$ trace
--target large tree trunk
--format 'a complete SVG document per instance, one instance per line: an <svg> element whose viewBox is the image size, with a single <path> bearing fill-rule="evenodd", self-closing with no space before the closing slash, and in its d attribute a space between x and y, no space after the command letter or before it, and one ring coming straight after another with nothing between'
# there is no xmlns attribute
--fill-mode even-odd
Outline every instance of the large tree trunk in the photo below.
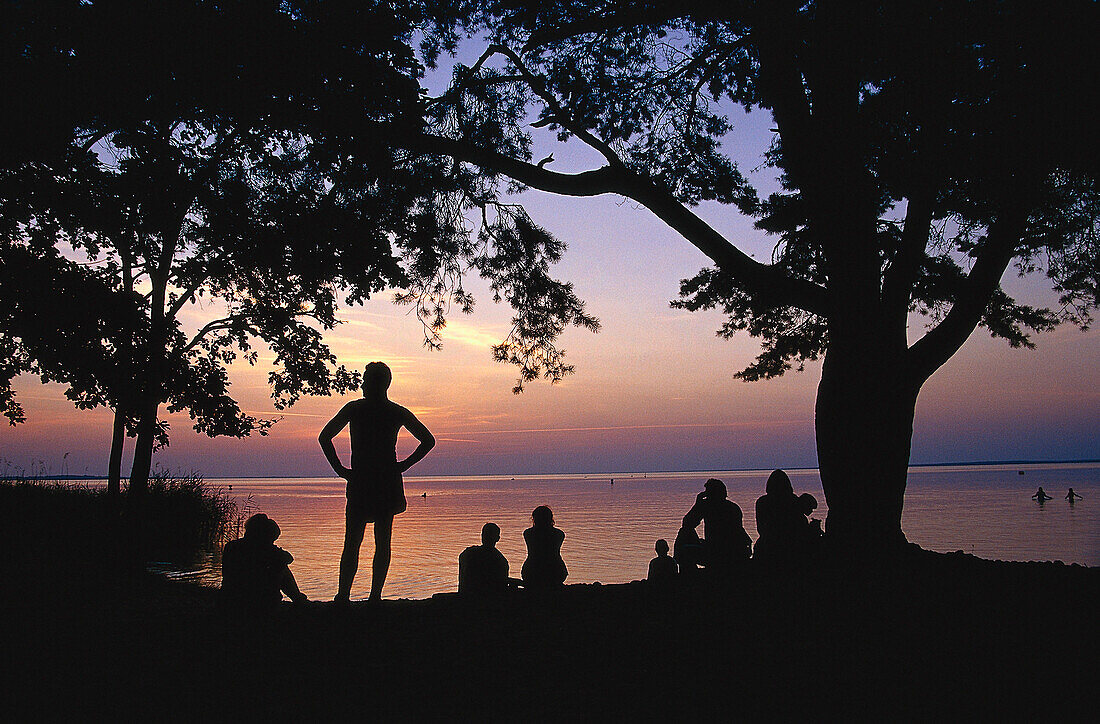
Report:
<svg viewBox="0 0 1100 724"><path fill-rule="evenodd" d="M109 497L114 500L118 500L121 492L121 467L125 438L125 418L120 409L116 409L114 417L111 449L108 470L107 492Z"/></svg>
<svg viewBox="0 0 1100 724"><path fill-rule="evenodd" d="M820 474L829 509L826 524L827 540L850 553L880 553L899 548L906 540L900 526L910 453L916 397L919 388L911 382L901 355L889 353L890 345L868 335L865 344L831 346L824 362L816 406L816 433Z"/></svg>
<svg viewBox="0 0 1100 724"><path fill-rule="evenodd" d="M138 432L135 444L133 463L129 480L128 499L132 507L140 502L146 492L151 468L152 454L155 442L155 436L159 404L159 400L151 400L144 403L141 410L138 425Z"/></svg>

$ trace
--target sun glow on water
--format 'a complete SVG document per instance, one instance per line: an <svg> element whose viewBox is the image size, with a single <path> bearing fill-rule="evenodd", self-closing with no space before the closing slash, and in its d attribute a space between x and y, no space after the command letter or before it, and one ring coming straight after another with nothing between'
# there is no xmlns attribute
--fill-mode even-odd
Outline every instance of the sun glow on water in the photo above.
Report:
<svg viewBox="0 0 1100 724"><path fill-rule="evenodd" d="M549 504L566 538L562 551L570 573L567 583L618 583L644 578L656 538L671 540L707 477L719 477L728 485L729 497L742 507L746 530L756 540L754 505L769 471L712 471L689 473L408 477L405 484L409 508L395 520L392 563L385 591L386 598L420 598L457 589L457 557L466 546L478 544L481 526L491 520L503 529L499 547L509 561L512 575L518 576L525 554L522 531L530 525L530 513L536 505ZM985 558L1011 560L1055 560L1100 566L1100 464L919 467L910 470L903 527L912 543L943 552L962 550ZM329 599L335 594L343 528L343 482L330 478L221 479L214 484L232 485L232 493L242 506L250 500L251 512L265 512L279 523L283 532L278 544L295 555L293 570L303 591L312 599ZM796 491L813 493L821 505L813 517L824 518L827 511L816 470L789 470ZM352 598L367 596L373 544L368 530ZM1039 484L1056 498L1041 507L1029 498ZM1085 498L1072 507L1061 497L1071 485ZM208 581L217 582L216 569L203 574Z"/></svg>

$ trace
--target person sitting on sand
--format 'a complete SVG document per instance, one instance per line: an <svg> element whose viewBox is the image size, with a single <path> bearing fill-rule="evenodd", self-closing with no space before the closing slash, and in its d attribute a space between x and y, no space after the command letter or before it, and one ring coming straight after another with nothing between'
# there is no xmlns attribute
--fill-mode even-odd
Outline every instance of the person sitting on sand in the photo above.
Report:
<svg viewBox="0 0 1100 724"><path fill-rule="evenodd" d="M697 571L702 563L702 557L703 543L695 529L684 524L678 531L674 541L673 556L681 574L688 574Z"/></svg>
<svg viewBox="0 0 1100 724"><path fill-rule="evenodd" d="M743 526L743 515L739 505L727 499L727 486L720 480L711 478L705 482L703 491L699 493L693 506L683 519L683 526L692 529L704 522L704 537L701 543L703 564L709 569L727 571L749 559L752 549L752 541Z"/></svg>
<svg viewBox="0 0 1100 724"><path fill-rule="evenodd" d="M468 547L459 555L459 568L458 589L460 594L469 594L482 596L500 595L508 588L509 582L508 574L509 566L507 558L495 547L500 538L500 529L496 524L489 522L484 525L481 534L482 544Z"/></svg>
<svg viewBox="0 0 1100 724"><path fill-rule="evenodd" d="M553 511L546 505L536 507L532 514L533 526L525 530L523 534L527 549L527 557L522 566L521 571L524 587L530 590L547 590L557 588L563 584L569 573L560 552L565 536L564 532L554 526Z"/></svg>
<svg viewBox="0 0 1100 724"><path fill-rule="evenodd" d="M678 571L677 563L669 554L669 543L664 539L658 539L655 544L655 551L658 555L650 561L648 571L647 580L653 582L664 583L674 579Z"/></svg>
<svg viewBox="0 0 1100 724"><path fill-rule="evenodd" d="M800 511L806 519L804 530L806 545L812 546L819 541L823 534L821 527L821 520L810 517L817 508L818 504L817 499L811 494L807 492L798 496Z"/></svg>
<svg viewBox="0 0 1100 724"><path fill-rule="evenodd" d="M295 603L305 602L307 598L300 590L288 565L294 560L290 553L274 545L281 533L279 526L265 514L260 513L250 517L245 524L245 532L243 537L225 544L222 558L223 578L221 590L221 599L224 605L239 609L252 610L273 609L282 599L283 592Z"/></svg>
<svg viewBox="0 0 1100 724"><path fill-rule="evenodd" d="M1073 488L1069 488L1065 499L1068 500L1071 505L1077 500L1083 499L1083 496L1076 494Z"/></svg>
<svg viewBox="0 0 1100 724"><path fill-rule="evenodd" d="M362 384L363 398L347 403L324 427L319 435L319 443L334 472L346 481L345 538L340 562L338 592L333 600L339 604L347 604L358 567L360 550L367 523L374 523L375 551L372 568L372 580L369 600L373 603L380 601L391 558L391 544L394 516L406 511L407 503L404 492L402 474L428 454L435 444L434 437L412 412L388 399L387 392L392 380L392 372L383 362L370 362L364 370ZM350 426L351 450L351 468L343 466L332 440L346 426ZM404 461L397 461L396 446L398 434L404 426L420 443Z"/></svg>
<svg viewBox="0 0 1100 724"><path fill-rule="evenodd" d="M790 478L783 470L776 470L771 473L766 484L766 493L756 501L756 519L759 536L755 550L755 558L761 561L774 562L793 562L802 555L806 538L806 528L809 524L804 513L804 505L794 493Z"/></svg>
<svg viewBox="0 0 1100 724"><path fill-rule="evenodd" d="M1032 498L1041 504L1047 501L1052 500L1052 497L1047 494L1041 485L1032 497Z"/></svg>

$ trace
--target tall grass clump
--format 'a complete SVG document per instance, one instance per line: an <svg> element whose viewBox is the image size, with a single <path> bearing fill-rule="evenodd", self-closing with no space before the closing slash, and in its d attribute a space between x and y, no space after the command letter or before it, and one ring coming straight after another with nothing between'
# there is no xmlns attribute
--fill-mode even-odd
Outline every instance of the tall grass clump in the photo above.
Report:
<svg viewBox="0 0 1100 724"><path fill-rule="evenodd" d="M162 560L183 562L191 560L198 555L216 550L228 540L238 536L242 517L237 505L225 490L207 483L203 476L193 471L184 476L158 470L151 475L141 514L147 555Z"/></svg>
<svg viewBox="0 0 1100 724"><path fill-rule="evenodd" d="M239 536L243 515L227 491L206 482L200 474L177 475L158 469L139 505L129 505L124 491L121 500L110 497L101 483L61 481L0 473L0 573L32 578L67 578L90 579L110 570L143 561L189 564L218 549L228 539Z"/></svg>
<svg viewBox="0 0 1100 724"><path fill-rule="evenodd" d="M112 578L121 569L118 525L117 506L107 506L105 496L95 485L7 476L0 479L0 571L7 594L21 598L48 595L65 595L99 589L101 582Z"/></svg>

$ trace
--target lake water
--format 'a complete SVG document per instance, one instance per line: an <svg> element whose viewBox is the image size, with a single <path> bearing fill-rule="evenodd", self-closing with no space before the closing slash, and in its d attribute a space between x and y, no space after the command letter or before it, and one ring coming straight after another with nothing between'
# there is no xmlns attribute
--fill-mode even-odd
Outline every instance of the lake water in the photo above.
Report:
<svg viewBox="0 0 1100 724"><path fill-rule="evenodd" d="M567 583L618 583L644 578L656 538L674 539L680 521L709 476L724 480L731 498L743 508L746 531L757 539L754 505L770 471L715 471L707 472L524 476L406 477L407 511L395 518L392 562L384 593L385 598L421 598L457 589L457 556L467 546L479 543L481 525L491 520L502 528L499 548L509 560L512 574L518 576L525 554L522 531L530 525L530 513L537 505L549 505L566 537L562 552L570 573ZM911 467L902 525L910 541L939 552L961 550L984 558L1010 560L1058 560L1100 566L1100 463ZM292 569L303 591L312 599L330 599L335 594L344 521L343 481L332 478L304 479L217 479L208 482L226 486L243 510L268 513L283 529L278 544L295 555ZM813 517L824 518L827 511L817 470L789 471L796 492L813 493L821 505ZM372 542L369 525L352 598L365 598L369 591ZM214 583L220 578L216 566L184 574ZM1054 499L1040 506L1030 498L1040 484ZM1072 505L1063 499L1069 486L1085 498Z"/></svg>

